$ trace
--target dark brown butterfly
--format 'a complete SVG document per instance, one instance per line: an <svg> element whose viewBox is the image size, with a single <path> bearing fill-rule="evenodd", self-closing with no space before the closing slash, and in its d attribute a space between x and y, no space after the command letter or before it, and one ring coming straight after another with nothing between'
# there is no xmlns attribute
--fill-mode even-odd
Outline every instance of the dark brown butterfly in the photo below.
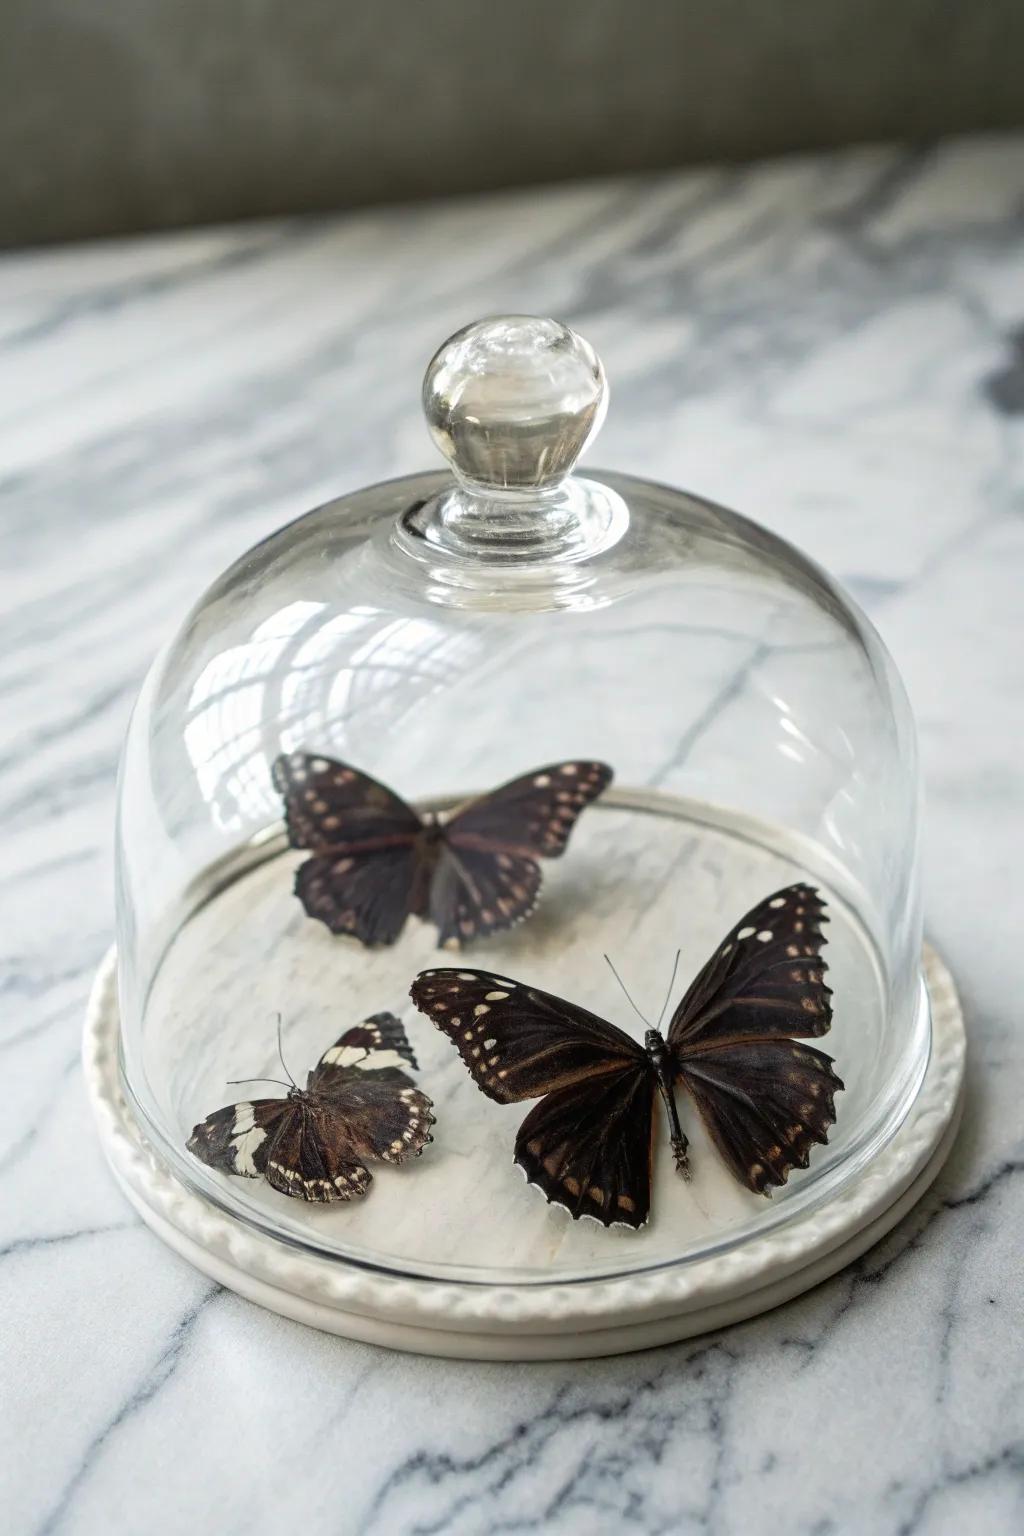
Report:
<svg viewBox="0 0 1024 1536"><path fill-rule="evenodd" d="M697 976L671 1018L666 1037L648 1028L644 1047L618 1028L576 1005L496 974L456 969L430 970L418 975L410 992L416 1004L455 1043L480 1090L501 1104L540 1098L519 1128L514 1158L550 1201L562 1205L573 1215L639 1228L647 1220L650 1205L654 1096L659 1091L666 1107L676 1167L687 1174L687 1140L679 1125L672 1085L683 1082L731 1173L750 1190L768 1195L795 1167L806 1168L812 1143L824 1143L835 1119L834 1096L843 1086L827 1055L793 1037L821 1036L830 1028L831 1008L822 955L825 904L813 888L798 883L765 899L738 923Z"/></svg>
<svg viewBox="0 0 1024 1536"><path fill-rule="evenodd" d="M533 911L542 881L538 860L562 855L579 814L611 782L612 770L600 762L566 762L538 769L460 807L445 817L420 815L389 789L353 767L322 756L299 753L277 758L272 777L285 802L286 822L291 845L314 853L297 871L295 889L308 915L325 923L331 932L352 935L366 945L394 943L410 914L426 918L437 925L440 945L454 946L511 927Z"/></svg>
<svg viewBox="0 0 1024 1536"><path fill-rule="evenodd" d="M344 1033L309 1074L305 1091L293 1083L286 1097L239 1102L219 1109L195 1127L187 1143L189 1151L215 1170L245 1177L264 1177L276 1191L311 1202L328 1203L364 1196L372 1180L366 1161L400 1164L431 1142L432 1104L403 1069L408 1065L416 1070L416 1062L401 1022L391 1013L376 1014Z"/></svg>

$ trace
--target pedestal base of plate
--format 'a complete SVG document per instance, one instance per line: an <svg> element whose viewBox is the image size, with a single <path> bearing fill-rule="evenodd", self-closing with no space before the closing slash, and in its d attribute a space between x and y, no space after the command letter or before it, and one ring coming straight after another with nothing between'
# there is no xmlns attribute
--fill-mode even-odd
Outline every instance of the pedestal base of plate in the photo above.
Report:
<svg viewBox="0 0 1024 1536"><path fill-rule="evenodd" d="M777 1306L826 1279L869 1248L896 1224L932 1183L953 1143L960 1115L965 1049L964 1021L953 981L935 952L926 948L922 967L931 1005L932 1051L918 1094L903 1122L850 1188L787 1227L705 1258L628 1275L549 1284L476 1284L430 1281L306 1254L262 1234L185 1186L146 1142L121 1086L118 1064L119 1021L113 952L96 977L85 1029L83 1063L103 1149L126 1196L153 1231L197 1268L248 1299L294 1320L343 1336L418 1353L467 1358L516 1360L591 1357L657 1346L741 1321Z"/></svg>

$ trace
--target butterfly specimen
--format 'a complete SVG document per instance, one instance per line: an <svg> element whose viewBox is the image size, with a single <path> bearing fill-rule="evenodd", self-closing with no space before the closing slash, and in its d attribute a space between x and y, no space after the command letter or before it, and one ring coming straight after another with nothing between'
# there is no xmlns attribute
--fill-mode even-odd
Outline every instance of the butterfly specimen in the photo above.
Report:
<svg viewBox="0 0 1024 1536"><path fill-rule="evenodd" d="M310 1202L327 1203L364 1196L372 1180L366 1161L399 1164L422 1153L433 1121L431 1100L417 1088L404 1068L417 1066L401 1022L391 1013L380 1013L347 1030L309 1073L305 1090L292 1083L286 1096L238 1103L219 1109L195 1127L187 1143L189 1151L215 1170L246 1177L264 1177L275 1190Z"/></svg>
<svg viewBox="0 0 1024 1536"><path fill-rule="evenodd" d="M278 757L273 768L273 782L283 797L290 845L313 853L297 870L295 890L308 915L325 923L332 932L354 936L366 946L394 943L410 914L426 918L437 925L440 944L456 948L475 938L509 928L533 912L542 880L538 860L562 855L578 816L610 783L613 771L602 763L574 761L537 769L459 807L443 818L429 813L421 816L388 788L353 767L321 756L298 753Z"/></svg>
<svg viewBox="0 0 1024 1536"><path fill-rule="evenodd" d="M643 1047L618 1028L573 1003L496 974L457 969L428 970L417 976L410 992L417 1006L454 1042L481 1091L500 1104L539 1099L518 1130L514 1159L550 1201L566 1207L574 1218L590 1215L605 1225L643 1226L649 1215L655 1094L664 1099L676 1168L688 1174L688 1143L680 1126L672 1087L680 1081L691 1096L730 1172L748 1189L767 1195L797 1167L806 1168L812 1143L824 1143L835 1120L834 1094L843 1088L826 1055L798 1038L826 1034L831 1022L830 988L824 984L823 933L826 905L814 889L799 883L768 897L742 919L699 972L672 1016L666 1036L649 1027Z"/></svg>

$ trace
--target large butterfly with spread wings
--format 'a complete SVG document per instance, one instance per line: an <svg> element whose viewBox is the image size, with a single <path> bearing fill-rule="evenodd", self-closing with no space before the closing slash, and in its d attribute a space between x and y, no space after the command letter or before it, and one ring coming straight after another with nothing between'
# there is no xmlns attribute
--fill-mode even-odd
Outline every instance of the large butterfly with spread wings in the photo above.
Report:
<svg viewBox="0 0 1024 1536"><path fill-rule="evenodd" d="M189 1152L217 1171L252 1178L264 1177L274 1190L315 1204L346 1201L365 1195L372 1180L366 1161L399 1164L422 1153L434 1121L431 1102L404 1069L417 1064L400 1020L390 1013L379 1013L345 1032L308 1075L306 1090L293 1084L286 1097L258 1099L224 1106L196 1125L187 1143Z"/></svg>
<svg viewBox="0 0 1024 1536"><path fill-rule="evenodd" d="M412 984L412 1000L455 1044L481 1091L500 1104L539 1099L518 1130L514 1159L549 1201L603 1223L640 1228L650 1211L654 1098L659 1091L664 1101L677 1169L688 1174L688 1142L680 1127L672 1086L679 1081L687 1089L728 1168L746 1188L768 1196L795 1168L807 1168L812 1144L826 1142L835 1119L834 1096L844 1085L832 1070L832 1058L801 1040L827 1033L831 1022L830 988L824 983L825 903L813 888L799 883L764 899L731 931L691 984L672 1017L666 1036L649 1028L644 1045L580 1006L496 974L456 969L425 970Z"/></svg>
<svg viewBox="0 0 1024 1536"><path fill-rule="evenodd" d="M437 924L440 944L457 948L473 939L512 927L533 911L541 884L540 859L560 857L580 814L611 782L612 770L600 762L572 761L537 769L467 803L446 816L419 814L389 788L349 765L315 754L295 753L278 757L273 768L273 782L283 797L290 845L313 853L297 870L295 891L308 915L325 923L333 933L351 935L367 946L394 943L411 914Z"/></svg>

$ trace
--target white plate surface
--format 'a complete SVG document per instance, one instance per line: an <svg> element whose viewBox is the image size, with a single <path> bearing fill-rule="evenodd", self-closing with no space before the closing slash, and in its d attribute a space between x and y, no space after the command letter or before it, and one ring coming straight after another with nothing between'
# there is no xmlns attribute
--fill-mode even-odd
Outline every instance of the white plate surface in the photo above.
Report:
<svg viewBox="0 0 1024 1536"><path fill-rule="evenodd" d="M922 966L931 1001L932 1045L929 1063L913 1105L897 1131L851 1186L801 1219L705 1258L670 1264L638 1274L526 1283L473 1283L387 1274L368 1266L310 1254L264 1234L186 1186L143 1138L121 1089L118 1062L119 1023L113 951L96 977L85 1028L84 1069L104 1149L121 1187L146 1222L172 1247L213 1278L274 1311L333 1333L418 1352L478 1358L534 1359L609 1354L683 1338L766 1310L826 1278L881 1237L913 1204L937 1173L955 1134L963 1076L965 1041L962 1015L952 979L933 950L926 949Z"/></svg>

